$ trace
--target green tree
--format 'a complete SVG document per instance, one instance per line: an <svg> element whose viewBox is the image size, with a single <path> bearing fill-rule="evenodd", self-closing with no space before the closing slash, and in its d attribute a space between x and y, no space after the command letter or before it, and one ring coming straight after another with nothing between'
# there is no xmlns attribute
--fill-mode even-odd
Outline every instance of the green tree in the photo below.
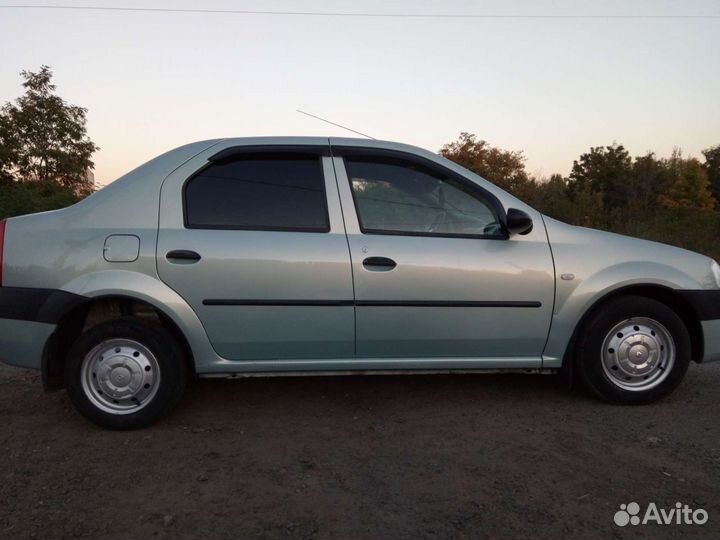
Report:
<svg viewBox="0 0 720 540"><path fill-rule="evenodd" d="M720 260L720 250L717 240L720 229L720 212L713 210L715 203L710 187L720 185L720 145L704 150L705 163L683 157L678 149L667 159L658 159L652 152L632 158L621 144L592 148L576 160L569 178L554 174L547 179L536 179L527 176L521 153L506 153L500 163L513 165L511 174L503 166L496 166L495 153L504 153L468 133L462 133L460 139L443 147L442 154L510 191L544 214L571 224L601 229L675 245L703 253Z"/></svg>
<svg viewBox="0 0 720 540"><path fill-rule="evenodd" d="M526 202L543 213L551 217L562 220L568 220L571 212L571 208L572 204L568 196L567 180L558 174L552 174L549 179L534 180L534 187L529 198Z"/></svg>
<svg viewBox="0 0 720 540"><path fill-rule="evenodd" d="M666 189L669 178L667 170L663 162L655 157L655 153L649 152L642 156L635 157L632 163L631 176L627 185L626 193L628 198L629 206L638 207L650 208L657 203L659 195Z"/></svg>
<svg viewBox="0 0 720 540"><path fill-rule="evenodd" d="M683 158L680 149L675 149L671 157L664 162L668 175L668 182L667 187L661 195L659 199L662 205L669 209L692 209L709 210L715 206L715 201L710 190L710 184L706 170L696 158Z"/></svg>
<svg viewBox="0 0 720 540"><path fill-rule="evenodd" d="M595 193L602 193L605 206L609 208L621 208L628 205L628 188L632 178L632 161L628 152L623 146L616 143L610 146L600 147L591 147L590 152L581 155L579 160L574 161L570 176L569 187L571 196L575 197L578 192L586 188Z"/></svg>
<svg viewBox="0 0 720 540"><path fill-rule="evenodd" d="M6 182L11 179L21 182L36 182L42 185L58 185L69 189L79 195L92 191L93 187L88 178L88 171L93 168L92 155L98 148L87 136L86 123L86 109L68 103L55 94L55 86L52 82L52 72L48 66L42 66L38 72L22 71L21 75L24 79L25 94L18 98L15 103L7 102L0 111L0 179Z"/></svg>
<svg viewBox="0 0 720 540"><path fill-rule="evenodd" d="M475 135L467 132L462 132L457 140L446 145L440 150L440 154L490 181L499 187L508 191L522 199L526 199L532 187L532 183L525 169L525 158L521 151L508 151L493 147L483 140L477 140Z"/></svg>
<svg viewBox="0 0 720 540"><path fill-rule="evenodd" d="M701 151L705 158L705 162L704 166L710 183L710 188L716 201L720 201L720 144Z"/></svg>

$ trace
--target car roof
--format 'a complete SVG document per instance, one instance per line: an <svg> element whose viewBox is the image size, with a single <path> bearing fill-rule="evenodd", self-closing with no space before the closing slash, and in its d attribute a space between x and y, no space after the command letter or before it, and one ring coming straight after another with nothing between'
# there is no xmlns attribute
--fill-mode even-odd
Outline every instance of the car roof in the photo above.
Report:
<svg viewBox="0 0 720 540"><path fill-rule="evenodd" d="M234 146L260 146L285 145L289 146L296 145L313 145L323 146L327 145L338 146L347 146L393 150L421 155L435 160L439 155L424 148L393 141L354 137L330 137L308 136L259 136L257 137L241 137L200 141L196 144L206 143L216 145L220 148L230 148Z"/></svg>

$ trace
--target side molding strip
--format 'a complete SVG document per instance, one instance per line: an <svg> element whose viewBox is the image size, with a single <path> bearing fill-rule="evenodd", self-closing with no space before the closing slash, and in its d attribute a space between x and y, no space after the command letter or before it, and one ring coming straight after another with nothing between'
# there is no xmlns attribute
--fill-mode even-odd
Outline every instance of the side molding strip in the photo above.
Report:
<svg viewBox="0 0 720 540"><path fill-rule="evenodd" d="M329 306L333 307L344 306L369 307L464 307L513 308L542 308L542 303L538 301L403 301L347 300L334 301L330 300L272 300L250 299L204 299L202 305L213 306Z"/></svg>
<svg viewBox="0 0 720 540"><path fill-rule="evenodd" d="M265 300L243 299L206 299L201 303L208 306L326 306L330 307L345 306L353 306L354 302L351 300L346 301L342 300L338 301L330 300Z"/></svg>

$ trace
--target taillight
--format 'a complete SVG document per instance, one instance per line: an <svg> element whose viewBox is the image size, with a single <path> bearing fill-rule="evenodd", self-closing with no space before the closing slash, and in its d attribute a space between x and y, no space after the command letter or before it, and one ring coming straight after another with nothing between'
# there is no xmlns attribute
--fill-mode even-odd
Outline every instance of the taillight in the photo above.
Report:
<svg viewBox="0 0 720 540"><path fill-rule="evenodd" d="M2 285L2 280L3 260L3 256L4 240L5 232L6 220L2 220L0 223L0 288Z"/></svg>

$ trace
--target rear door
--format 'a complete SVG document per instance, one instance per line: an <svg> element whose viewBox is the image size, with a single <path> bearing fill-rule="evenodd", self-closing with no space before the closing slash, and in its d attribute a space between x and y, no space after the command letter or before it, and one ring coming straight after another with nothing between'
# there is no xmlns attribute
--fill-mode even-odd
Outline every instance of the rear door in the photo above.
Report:
<svg viewBox="0 0 720 540"><path fill-rule="evenodd" d="M159 276L186 300L199 316L217 353L229 360L256 360L352 357L354 350L353 290L349 253L328 146L269 146L230 148L199 164L191 175L176 173L167 179L162 188L157 260Z"/></svg>

